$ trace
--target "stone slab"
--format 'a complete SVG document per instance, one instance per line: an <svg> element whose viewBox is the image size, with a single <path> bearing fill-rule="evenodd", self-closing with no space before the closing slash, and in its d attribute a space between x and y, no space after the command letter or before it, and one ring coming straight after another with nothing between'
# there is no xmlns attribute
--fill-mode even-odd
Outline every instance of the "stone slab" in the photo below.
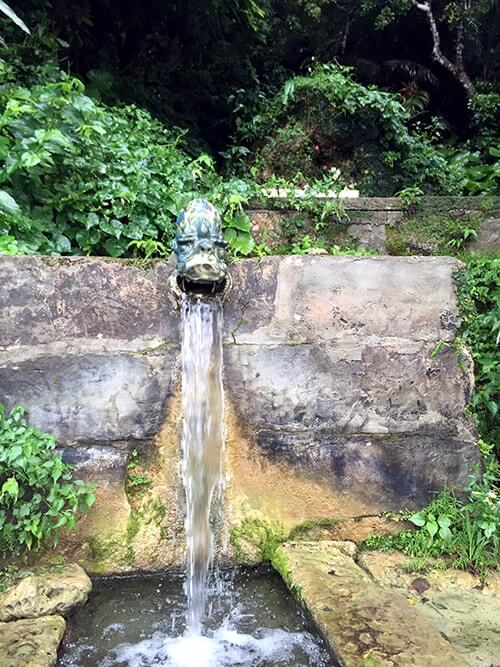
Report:
<svg viewBox="0 0 500 667"><path fill-rule="evenodd" d="M1 335L0 346L35 345L60 340L104 338L127 340L159 336L168 340L178 340L178 319L165 295L170 268L165 262L151 262L144 268L129 261L118 261L102 258L67 257L61 258L30 256L19 258L0 256L0 329Z"/></svg>
<svg viewBox="0 0 500 667"><path fill-rule="evenodd" d="M441 339L450 341L459 323L452 273L462 265L457 260L447 257L387 257L276 256L253 260L243 260L232 266L232 273L235 285L225 307L225 321L226 335L230 340L232 333L238 344L289 343L322 342L339 339L345 342L353 335L366 342L373 335L413 341L436 342Z"/></svg>
<svg viewBox="0 0 500 667"><path fill-rule="evenodd" d="M468 664L424 617L401 596L381 588L334 542L299 542L282 545L273 560L289 587L302 602L327 641L334 655L344 667L392 667L399 666L430 667L467 667Z"/></svg>
<svg viewBox="0 0 500 667"><path fill-rule="evenodd" d="M84 344L79 354L67 354L63 356L39 356L35 351L34 358L13 364L6 358L0 362L0 400L9 408L21 402L29 411L31 422L41 429L52 433L63 443L67 442L97 440L104 442L127 439L142 439L154 436L159 430L163 419L165 403L172 395L177 363L177 350L169 348L158 354L86 354Z"/></svg>
<svg viewBox="0 0 500 667"><path fill-rule="evenodd" d="M496 664L500 655L500 591L496 591L494 586L482 583L478 576L466 571L453 569L433 569L431 560L425 574L412 572L410 567L411 559L400 552L362 552L357 562L379 583L396 591L409 599L439 632L448 639L455 649L472 667L482 667ZM490 575L486 582L492 581L495 575Z"/></svg>

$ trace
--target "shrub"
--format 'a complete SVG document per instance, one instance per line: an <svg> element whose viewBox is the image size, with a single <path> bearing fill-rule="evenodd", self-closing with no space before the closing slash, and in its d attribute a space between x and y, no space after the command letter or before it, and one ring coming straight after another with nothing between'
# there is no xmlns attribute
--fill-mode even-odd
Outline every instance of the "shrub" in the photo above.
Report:
<svg viewBox="0 0 500 667"><path fill-rule="evenodd" d="M27 425L25 408L16 407L8 414L0 403L0 553L4 555L17 555L27 550L37 549L47 542L57 543L61 529L75 527L77 514L90 508L95 499L92 487L79 480L72 480L72 466L63 462L60 456L54 452L56 442L55 437Z"/></svg>
<svg viewBox="0 0 500 667"><path fill-rule="evenodd" d="M0 157L3 161L1 176L3 187L0 197L0 232L14 238L21 252L126 255L129 242L147 237L162 240L172 237L175 216L197 188L203 169L203 159L192 160L177 147L182 133L168 130L147 113L134 107L108 108L95 102L84 94L83 84L76 79L64 77L61 81L26 88L8 85L0 91Z"/></svg>
<svg viewBox="0 0 500 667"><path fill-rule="evenodd" d="M424 132L409 131L410 116L396 94L383 91L374 86L366 86L353 80L350 68L332 64L326 64L318 67L308 75L293 78L265 105L263 110L245 130L244 138L254 142L257 151L256 164L260 178L268 178L271 172L281 177L293 178L299 170L306 179L314 178L332 167L339 168L346 183L354 180L364 194L391 194L404 187L421 187L427 191L444 191L448 194L458 193L458 185L448 167L447 159Z"/></svg>

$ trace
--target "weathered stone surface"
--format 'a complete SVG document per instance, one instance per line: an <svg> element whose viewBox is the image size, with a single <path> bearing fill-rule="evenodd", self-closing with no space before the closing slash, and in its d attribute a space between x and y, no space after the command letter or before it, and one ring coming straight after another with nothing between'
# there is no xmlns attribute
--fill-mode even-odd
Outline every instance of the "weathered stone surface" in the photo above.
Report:
<svg viewBox="0 0 500 667"><path fill-rule="evenodd" d="M0 595L0 621L9 621L26 618L35 618L54 614L66 615L76 607L85 603L92 586L91 580L80 566L76 564L66 565L60 572L49 572L31 576L21 579L12 587Z"/></svg>
<svg viewBox="0 0 500 667"><path fill-rule="evenodd" d="M364 257L288 256L284 257L267 257L260 260L243 260L233 265L232 272L235 285L225 306L225 326L229 343L233 332L238 345L245 344L258 345L278 343L298 344L313 343L318 344L341 339L343 343L359 342L363 344L370 342L370 336L385 338L397 345L413 343L410 349L416 350L419 342L435 343L439 340L451 341L459 322L452 274L461 264L450 257ZM261 304L265 306L261 315Z"/></svg>
<svg viewBox="0 0 500 667"><path fill-rule="evenodd" d="M330 542L289 543L281 546L275 559L276 565L290 587L299 597L330 645L334 654L345 667L376 666L385 667L411 665L418 667L467 667L467 663L426 619L400 595L381 588L343 551Z"/></svg>
<svg viewBox="0 0 500 667"><path fill-rule="evenodd" d="M242 507L258 510L274 519L299 519L293 487L297 473L310 481L309 490L301 489L312 513L302 518L347 517L422 504L446 484L462 486L477 459L473 429L465 413L472 386L471 373L465 372L450 344L459 321L451 273L459 264L451 258L336 258L319 256L276 258L240 262L234 269L235 289L226 307L225 381L228 399L233 406L240 431L234 439L229 425L230 498ZM447 342L439 354L433 353L438 340ZM323 506L323 514L318 515L314 498ZM288 496L290 517L283 511Z"/></svg>
<svg viewBox="0 0 500 667"><path fill-rule="evenodd" d="M42 429L51 432L63 442L86 441L113 441L127 439L143 439L154 435L160 430L165 403L172 395L175 378L177 352L169 347L158 354L136 354L128 353L102 354L68 353L64 356L47 355L30 359L14 364L8 358L0 359L0 384L3 402L9 407L20 402L20 396L24 406L28 408L32 422Z"/></svg>
<svg viewBox="0 0 500 667"><path fill-rule="evenodd" d="M478 237L471 245L471 250L482 252L491 252L500 253L500 212L495 215L486 217L481 225L478 233Z"/></svg>
<svg viewBox="0 0 500 667"><path fill-rule="evenodd" d="M358 558L358 562L378 583L391 588L408 598L439 632L448 639L456 651L462 655L470 665L481 667L485 665L495 665L500 654L500 596L493 586L483 586L478 576L465 571L453 569L431 569L423 575L411 572L410 565L412 559L398 552L362 552Z"/></svg>
<svg viewBox="0 0 500 667"><path fill-rule="evenodd" d="M124 485L127 473L127 459L130 443L125 441L121 443L116 442L111 446L102 445L94 446L71 446L58 448L65 462L75 466L74 477L99 484L106 484L116 488ZM148 446L144 442L142 446Z"/></svg>
<svg viewBox="0 0 500 667"><path fill-rule="evenodd" d="M404 530L410 529L414 527L409 521L402 521L397 514L395 520L386 516L362 516L333 521L330 526L314 525L304 533L303 539L307 541L324 540L335 540L339 541L350 540L354 543L359 543L371 536L376 535L387 535Z"/></svg>
<svg viewBox="0 0 500 667"><path fill-rule="evenodd" d="M56 615L27 620L20 620L7 623L0 623L0 666L5 667L51 667L56 664L58 647L63 636L66 624L62 617Z"/></svg>
<svg viewBox="0 0 500 667"><path fill-rule="evenodd" d="M27 256L17 260L0 255L0 316L1 346L14 345L36 345L56 341L86 338L131 340L158 337L176 341L178 337L178 319L164 295L170 270L164 262L152 262L147 269L139 269L131 262L82 257L60 258Z"/></svg>

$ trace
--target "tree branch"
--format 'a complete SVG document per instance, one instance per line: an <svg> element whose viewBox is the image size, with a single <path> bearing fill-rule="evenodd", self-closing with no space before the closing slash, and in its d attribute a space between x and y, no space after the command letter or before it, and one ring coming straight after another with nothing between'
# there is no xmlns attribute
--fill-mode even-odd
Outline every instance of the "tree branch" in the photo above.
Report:
<svg viewBox="0 0 500 667"><path fill-rule="evenodd" d="M435 17L432 10L431 1L423 2L416 0L412 0L412 4L421 11L425 13L432 37L433 46L432 55L435 61L447 69L460 83L464 87L467 97L475 92L474 86L465 69L463 56L464 48L464 16L457 28L457 34L455 46L456 58L456 63L452 62L442 51L441 46L440 37ZM468 0L464 0L463 4L465 13L469 4Z"/></svg>

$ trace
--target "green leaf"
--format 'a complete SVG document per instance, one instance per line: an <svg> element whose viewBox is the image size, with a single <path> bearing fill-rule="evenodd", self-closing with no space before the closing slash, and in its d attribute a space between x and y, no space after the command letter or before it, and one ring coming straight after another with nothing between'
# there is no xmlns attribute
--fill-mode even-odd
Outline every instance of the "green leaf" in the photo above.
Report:
<svg viewBox="0 0 500 667"><path fill-rule="evenodd" d="M3 190L0 190L0 209L7 213L12 214L20 212L20 207L12 196L7 192Z"/></svg>
<svg viewBox="0 0 500 667"><path fill-rule="evenodd" d="M241 255L245 256L250 254L253 250L255 246L255 242L253 238L248 234L238 233L236 238L231 242L231 246L234 252Z"/></svg>
<svg viewBox="0 0 500 667"><path fill-rule="evenodd" d="M439 515L438 519L437 520L438 525L442 528L449 528L451 524L451 521L449 517L445 515Z"/></svg>
<svg viewBox="0 0 500 667"><path fill-rule="evenodd" d="M438 531L438 525L436 521L430 521L428 520L425 524L424 528L429 534L431 538L435 536Z"/></svg>
<svg viewBox="0 0 500 667"><path fill-rule="evenodd" d="M244 213L239 213L225 220L229 227L245 232L250 232L252 227L251 221L248 215Z"/></svg>
<svg viewBox="0 0 500 667"><path fill-rule="evenodd" d="M230 243L236 240L237 236L237 233L235 229L230 228L226 228L224 231L224 238L227 243Z"/></svg>
<svg viewBox="0 0 500 667"><path fill-rule="evenodd" d="M71 243L69 239L64 235L60 235L55 238L56 248L59 252L71 252Z"/></svg>
<svg viewBox="0 0 500 667"><path fill-rule="evenodd" d="M441 527L439 530L439 535L443 541L447 542L451 541L453 536L452 533L448 527Z"/></svg>
<svg viewBox="0 0 500 667"><path fill-rule="evenodd" d="M1 490L1 495L8 495L17 498L19 491L19 485L17 481L14 477L9 477L3 484Z"/></svg>
<svg viewBox="0 0 500 667"><path fill-rule="evenodd" d="M418 513L414 513L409 519L413 524L419 527L421 527L425 525L426 521L422 514L420 512Z"/></svg>

